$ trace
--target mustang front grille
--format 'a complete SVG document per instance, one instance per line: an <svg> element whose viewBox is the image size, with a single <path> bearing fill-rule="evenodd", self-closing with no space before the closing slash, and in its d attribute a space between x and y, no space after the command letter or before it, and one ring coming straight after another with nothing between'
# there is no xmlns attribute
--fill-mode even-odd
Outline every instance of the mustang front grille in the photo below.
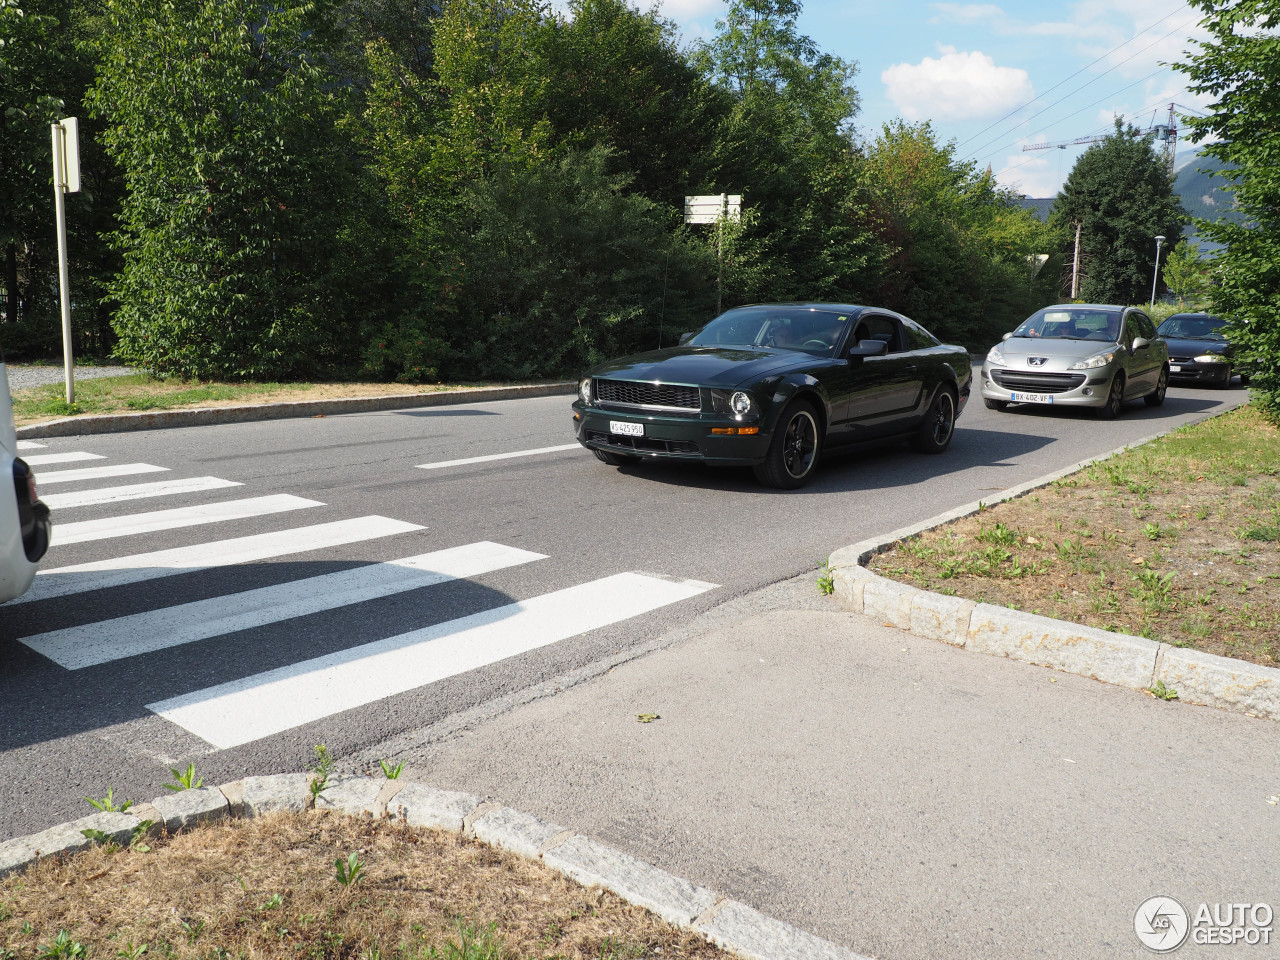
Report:
<svg viewBox="0 0 1280 960"><path fill-rule="evenodd" d="M602 379L595 379L592 392L600 403L640 407L652 407L696 411L701 409L701 397L699 388L690 386Z"/></svg>
<svg viewBox="0 0 1280 960"><path fill-rule="evenodd" d="M698 455L699 451L696 443L692 441L655 439L647 437L634 437L614 435L593 431L587 431L587 442L639 452L652 452L676 455Z"/></svg>
<svg viewBox="0 0 1280 960"><path fill-rule="evenodd" d="M991 371L992 380L998 385L1012 391L1058 394L1070 391L1084 384L1087 375L1080 373L1068 373L1014 370L997 368Z"/></svg>

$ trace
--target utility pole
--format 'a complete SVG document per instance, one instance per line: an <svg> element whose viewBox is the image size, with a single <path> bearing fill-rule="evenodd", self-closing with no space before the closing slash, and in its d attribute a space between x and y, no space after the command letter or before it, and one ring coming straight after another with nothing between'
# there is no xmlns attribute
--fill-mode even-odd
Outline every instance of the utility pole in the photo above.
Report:
<svg viewBox="0 0 1280 960"><path fill-rule="evenodd" d="M1080 243L1081 239L1082 221L1078 221L1076 225L1072 271L1071 294L1071 298L1073 301L1077 299L1079 291Z"/></svg>

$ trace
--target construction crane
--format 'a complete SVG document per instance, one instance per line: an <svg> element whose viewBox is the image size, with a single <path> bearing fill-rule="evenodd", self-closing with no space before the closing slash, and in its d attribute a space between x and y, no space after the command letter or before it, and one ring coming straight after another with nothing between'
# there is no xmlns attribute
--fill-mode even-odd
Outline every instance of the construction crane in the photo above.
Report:
<svg viewBox="0 0 1280 960"><path fill-rule="evenodd" d="M1146 136L1153 137L1163 144L1162 153L1169 175L1173 175L1175 164L1178 130L1176 123L1175 104L1169 103L1167 124L1155 124L1142 133ZM1071 140L1052 143L1028 144L1022 147L1023 152L1057 148L1065 149L1069 146L1095 143L1107 139L1109 134L1082 137Z"/></svg>

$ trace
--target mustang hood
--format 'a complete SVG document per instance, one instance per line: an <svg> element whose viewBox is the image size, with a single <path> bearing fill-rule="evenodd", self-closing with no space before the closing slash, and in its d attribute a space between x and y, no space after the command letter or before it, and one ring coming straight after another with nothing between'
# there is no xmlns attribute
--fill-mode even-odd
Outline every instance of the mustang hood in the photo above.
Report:
<svg viewBox="0 0 1280 960"><path fill-rule="evenodd" d="M764 347L717 347L679 346L631 356L592 368L587 375L600 378L729 388L791 369L811 366L820 358L808 353Z"/></svg>
<svg viewBox="0 0 1280 960"><path fill-rule="evenodd" d="M1220 340L1186 338L1174 337L1163 337L1168 346L1170 353L1180 356L1194 356L1206 354L1217 354L1231 357L1233 351L1227 342Z"/></svg>

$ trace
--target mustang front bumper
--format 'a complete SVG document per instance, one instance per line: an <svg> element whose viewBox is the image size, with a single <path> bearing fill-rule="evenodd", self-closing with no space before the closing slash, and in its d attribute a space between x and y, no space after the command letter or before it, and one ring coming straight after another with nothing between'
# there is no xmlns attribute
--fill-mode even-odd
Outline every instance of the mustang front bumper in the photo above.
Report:
<svg viewBox="0 0 1280 960"><path fill-rule="evenodd" d="M759 417L739 419L721 414L691 413L687 415L614 409L586 404L580 399L573 403L576 438L586 447L617 454L659 459L692 460L721 465L754 465L764 461L770 440Z"/></svg>

